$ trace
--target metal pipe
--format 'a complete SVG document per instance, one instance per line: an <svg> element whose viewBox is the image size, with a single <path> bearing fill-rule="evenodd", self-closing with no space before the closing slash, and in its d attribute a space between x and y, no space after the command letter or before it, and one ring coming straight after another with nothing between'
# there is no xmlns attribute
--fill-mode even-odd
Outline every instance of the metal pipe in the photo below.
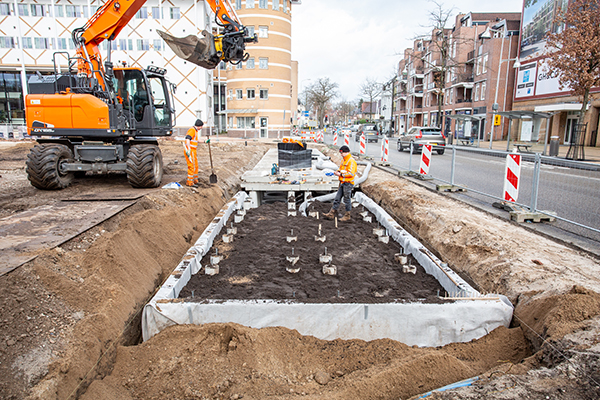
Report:
<svg viewBox="0 0 600 400"><path fill-rule="evenodd" d="M456 149L454 145L452 145L452 152L451 171L451 185L454 186L455 169L456 153Z"/></svg>
<svg viewBox="0 0 600 400"><path fill-rule="evenodd" d="M535 153L535 161L533 173L531 198L531 202L530 211L532 212L536 212L537 205L537 201L539 185L539 177L540 173L541 157L539 153Z"/></svg>

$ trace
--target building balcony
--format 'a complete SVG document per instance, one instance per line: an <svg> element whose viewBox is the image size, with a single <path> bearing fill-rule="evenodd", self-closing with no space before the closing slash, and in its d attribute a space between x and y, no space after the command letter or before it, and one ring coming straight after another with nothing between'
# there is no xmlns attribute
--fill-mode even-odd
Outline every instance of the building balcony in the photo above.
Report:
<svg viewBox="0 0 600 400"><path fill-rule="evenodd" d="M456 99L455 103L457 104L466 103L472 103L472 99L468 98L464 98L466 99Z"/></svg>

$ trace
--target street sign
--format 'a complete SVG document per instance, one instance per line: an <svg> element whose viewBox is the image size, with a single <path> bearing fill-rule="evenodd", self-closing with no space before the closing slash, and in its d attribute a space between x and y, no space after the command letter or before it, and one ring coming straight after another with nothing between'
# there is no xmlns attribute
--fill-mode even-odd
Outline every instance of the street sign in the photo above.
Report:
<svg viewBox="0 0 600 400"><path fill-rule="evenodd" d="M501 124L501 115L495 115L494 118L494 126L500 126Z"/></svg>

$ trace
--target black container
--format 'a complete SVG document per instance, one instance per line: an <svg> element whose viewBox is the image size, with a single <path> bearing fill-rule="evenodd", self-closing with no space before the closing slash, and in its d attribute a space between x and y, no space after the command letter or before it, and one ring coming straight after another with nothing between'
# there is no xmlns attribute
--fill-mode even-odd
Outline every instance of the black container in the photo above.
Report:
<svg viewBox="0 0 600 400"><path fill-rule="evenodd" d="M303 146L297 143L278 143L278 150L282 150L297 151L306 150L306 145Z"/></svg>
<svg viewBox="0 0 600 400"><path fill-rule="evenodd" d="M278 149L278 164L280 168L295 169L311 168L312 164L312 150L309 149L305 150L286 150ZM288 145L291 143L283 143Z"/></svg>

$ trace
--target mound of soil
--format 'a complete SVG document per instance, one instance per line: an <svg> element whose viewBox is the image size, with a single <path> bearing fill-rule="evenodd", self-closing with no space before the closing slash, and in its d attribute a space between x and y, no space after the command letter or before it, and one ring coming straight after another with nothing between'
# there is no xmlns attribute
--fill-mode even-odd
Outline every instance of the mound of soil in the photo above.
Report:
<svg viewBox="0 0 600 400"><path fill-rule="evenodd" d="M372 228L380 228L378 223L365 222L357 213L363 207L353 210L354 218L349 222L342 222L320 218L304 217L298 211L297 216L288 216L288 203L277 202L249 210L241 223L235 224L237 231L232 242L224 243L221 234L213 244L213 248L202 260L202 266L210 265L210 259L215 253L224 257L219 263L219 275L206 275L203 271L193 276L181 292L179 297L201 301L205 299L270 299L306 302L367 303L402 301L442 302L437 295L445 291L434 277L426 273L422 267L417 266L417 274L403 273L402 265L393 257L403 250L398 243L392 240L387 244L379 241ZM325 275L322 271L324 264L320 263L320 255L326 253L332 256L332 265L337 267L337 275ZM314 202L309 210L318 211L321 216L331 208L330 203ZM294 265L286 259L293 254L300 257ZM319 226L326 242L315 241L315 236L319 236ZM296 273L287 272L286 267L301 269ZM409 256L410 264L416 265L414 258ZM288 243L287 237L297 238Z"/></svg>

